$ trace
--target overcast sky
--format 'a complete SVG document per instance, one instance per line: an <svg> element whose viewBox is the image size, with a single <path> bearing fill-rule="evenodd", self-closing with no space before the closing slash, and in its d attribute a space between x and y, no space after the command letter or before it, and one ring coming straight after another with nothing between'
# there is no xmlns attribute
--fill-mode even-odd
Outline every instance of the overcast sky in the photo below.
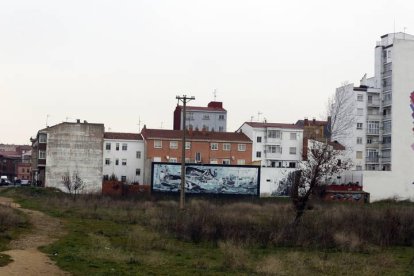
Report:
<svg viewBox="0 0 414 276"><path fill-rule="evenodd" d="M0 143L29 144L29 138L46 125L47 117L49 125L79 119L97 123L104 123L106 130L125 132L138 132L139 117L149 128L172 128L176 96L186 94L196 98L191 105L204 106L213 99L213 91L217 88L217 100L222 101L228 112L228 131L234 131L245 121L261 112L260 120L265 118L270 122L290 123L305 117L319 117L323 114L326 100L343 81L358 82L364 73L373 74L374 48L381 35L395 31L404 31L414 33L414 2L405 0L347 1L275 1L207 0L167 1L148 0L114 1L0 0Z"/></svg>

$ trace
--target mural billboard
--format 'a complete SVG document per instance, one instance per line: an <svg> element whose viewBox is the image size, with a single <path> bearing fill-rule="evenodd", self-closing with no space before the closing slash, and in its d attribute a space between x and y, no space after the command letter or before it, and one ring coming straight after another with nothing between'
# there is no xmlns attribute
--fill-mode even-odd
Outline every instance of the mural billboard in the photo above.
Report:
<svg viewBox="0 0 414 276"><path fill-rule="evenodd" d="M260 166L217 165L213 164L204 165L196 164L186 164L185 171L186 177L185 192L191 194L221 194L236 195L259 196L260 182ZM152 162L152 175L151 188L153 192L179 192L181 184L181 164L175 163Z"/></svg>

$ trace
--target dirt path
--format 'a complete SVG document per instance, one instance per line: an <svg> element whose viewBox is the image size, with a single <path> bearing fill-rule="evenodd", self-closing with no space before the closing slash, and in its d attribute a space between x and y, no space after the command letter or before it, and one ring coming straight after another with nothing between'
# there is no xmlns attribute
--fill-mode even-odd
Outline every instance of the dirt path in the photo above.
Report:
<svg viewBox="0 0 414 276"><path fill-rule="evenodd" d="M13 260L13 262L4 267L0 267L0 275L20 275L29 276L34 275L38 276L43 275L71 275L68 273L63 271L54 264L54 262L49 259L47 255L39 251L37 248L54 242L57 238L63 234L63 226L59 220L46 215L38 211L31 210L22 208L17 204L8 198L0 197L0 204L1 204L17 208L27 214L33 227L32 231L26 235L22 235L19 239L13 240L10 244L11 250L0 252L9 255Z"/></svg>

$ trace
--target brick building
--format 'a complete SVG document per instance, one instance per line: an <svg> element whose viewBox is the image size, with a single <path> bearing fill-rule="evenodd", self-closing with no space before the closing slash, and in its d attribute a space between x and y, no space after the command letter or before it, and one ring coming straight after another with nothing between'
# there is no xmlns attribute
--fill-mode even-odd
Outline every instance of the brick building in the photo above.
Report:
<svg viewBox="0 0 414 276"><path fill-rule="evenodd" d="M186 163L217 164L242 165L251 164L252 158L252 142L244 133L228 132L215 132L187 130L186 139ZM181 162L182 146L182 131L178 130L152 129L148 129L144 126L141 132L144 140L146 152L145 153L145 173L144 178L146 183L150 183L150 168L152 162Z"/></svg>

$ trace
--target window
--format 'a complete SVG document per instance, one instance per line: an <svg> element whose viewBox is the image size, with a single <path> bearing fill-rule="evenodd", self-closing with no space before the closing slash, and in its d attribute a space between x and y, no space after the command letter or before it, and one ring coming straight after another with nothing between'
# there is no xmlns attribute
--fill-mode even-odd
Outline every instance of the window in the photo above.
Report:
<svg viewBox="0 0 414 276"><path fill-rule="evenodd" d="M169 157L169 162L172 163L177 163L177 158L175 158L171 157L170 159Z"/></svg>
<svg viewBox="0 0 414 276"><path fill-rule="evenodd" d="M191 148L191 142L186 142L185 144L185 148L186 150L190 150Z"/></svg>
<svg viewBox="0 0 414 276"><path fill-rule="evenodd" d="M282 147L279 145L270 145L269 147L268 145L266 149L268 153L282 153Z"/></svg>
<svg viewBox="0 0 414 276"><path fill-rule="evenodd" d="M136 170L136 176L140 176L141 175L141 171L138 167Z"/></svg>
<svg viewBox="0 0 414 276"><path fill-rule="evenodd" d="M358 94L357 97L357 101L358 101L362 102L363 100L363 95L362 94Z"/></svg>
<svg viewBox="0 0 414 276"><path fill-rule="evenodd" d="M289 168L296 168L296 163L294 162L289 162Z"/></svg>
<svg viewBox="0 0 414 276"><path fill-rule="evenodd" d="M119 165L119 159L116 159L115 161L115 165Z"/></svg>
<svg viewBox="0 0 414 276"><path fill-rule="evenodd" d="M363 123L357 123L357 129L362 130L363 126Z"/></svg>
<svg viewBox="0 0 414 276"><path fill-rule="evenodd" d="M362 137L357 137L357 144L362 144Z"/></svg>
<svg viewBox="0 0 414 276"><path fill-rule="evenodd" d="M42 150L39 150L39 159L46 159L46 151Z"/></svg>
<svg viewBox="0 0 414 276"><path fill-rule="evenodd" d="M384 121L383 123L383 127L384 133L390 133L391 131L391 121Z"/></svg>
<svg viewBox="0 0 414 276"><path fill-rule="evenodd" d="M361 165L357 165L356 168L357 171L361 171L362 170L362 166Z"/></svg>
<svg viewBox="0 0 414 276"><path fill-rule="evenodd" d="M290 133L290 140L297 140L297 133Z"/></svg>
<svg viewBox="0 0 414 276"><path fill-rule="evenodd" d="M368 134L379 134L379 130L380 122L378 121L368 121Z"/></svg>
<svg viewBox="0 0 414 276"><path fill-rule="evenodd" d="M226 165L230 165L230 159L223 159L222 162L222 164Z"/></svg>
<svg viewBox="0 0 414 276"><path fill-rule="evenodd" d="M280 139L282 138L281 131L279 130L269 130L268 133L268 138L273 138Z"/></svg>
<svg viewBox="0 0 414 276"><path fill-rule="evenodd" d="M122 182L126 182L126 176L121 176L121 180Z"/></svg>
<svg viewBox="0 0 414 276"><path fill-rule="evenodd" d="M106 150L111 150L111 143L106 143L106 147L105 145Z"/></svg>
<svg viewBox="0 0 414 276"><path fill-rule="evenodd" d="M261 143L262 141L262 137L261 136L257 136L256 141L258 142L256 143Z"/></svg>
<svg viewBox="0 0 414 276"><path fill-rule="evenodd" d="M370 94L370 96L368 96L368 103L372 103L373 102L373 98Z"/></svg>
<svg viewBox="0 0 414 276"><path fill-rule="evenodd" d="M108 179L109 181L109 175L103 175L103 180L107 181Z"/></svg>
<svg viewBox="0 0 414 276"><path fill-rule="evenodd" d="M261 158L261 151L257 151L256 153L256 157L259 158Z"/></svg>
<svg viewBox="0 0 414 276"><path fill-rule="evenodd" d="M230 151L231 149L231 144L229 143L224 143L223 146L223 151Z"/></svg>
<svg viewBox="0 0 414 276"><path fill-rule="evenodd" d="M119 143L116 143L116 151L119 151Z"/></svg>
<svg viewBox="0 0 414 276"><path fill-rule="evenodd" d="M136 157L137 159L141 159L141 151L137 151L136 153Z"/></svg>
<svg viewBox="0 0 414 276"><path fill-rule="evenodd" d="M209 127L207 125L203 125L202 129L206 131L209 131Z"/></svg>
<svg viewBox="0 0 414 276"><path fill-rule="evenodd" d="M127 165L127 159L122 159L122 165L125 166Z"/></svg>
<svg viewBox="0 0 414 276"><path fill-rule="evenodd" d="M210 146L211 150L218 150L218 143L211 143Z"/></svg>
<svg viewBox="0 0 414 276"><path fill-rule="evenodd" d="M246 144L238 144L238 151L246 151Z"/></svg>
<svg viewBox="0 0 414 276"><path fill-rule="evenodd" d="M357 115L359 116L363 116L363 108L357 108Z"/></svg>
<svg viewBox="0 0 414 276"><path fill-rule="evenodd" d="M122 150L125 151L127 150L127 143L123 143L122 146Z"/></svg>
<svg viewBox="0 0 414 276"><path fill-rule="evenodd" d="M219 126L219 132L224 132L224 127L223 126Z"/></svg>
<svg viewBox="0 0 414 276"><path fill-rule="evenodd" d="M372 144L372 138L367 138L367 144Z"/></svg>
<svg viewBox="0 0 414 276"><path fill-rule="evenodd" d="M203 120L209 120L210 119L209 115L203 115Z"/></svg>
<svg viewBox="0 0 414 276"><path fill-rule="evenodd" d="M364 153L361 151L356 151L356 159L362 159L363 158L362 154Z"/></svg>
<svg viewBox="0 0 414 276"><path fill-rule="evenodd" d="M219 120L224 120L225 118L225 116L221 114L220 116L219 114Z"/></svg>
<svg viewBox="0 0 414 276"><path fill-rule="evenodd" d="M39 134L39 143L46 143L47 141L47 135L45 134Z"/></svg>
<svg viewBox="0 0 414 276"><path fill-rule="evenodd" d="M218 163L217 159L211 159L210 162L210 164L218 164Z"/></svg>
<svg viewBox="0 0 414 276"><path fill-rule="evenodd" d="M245 160L243 159L238 159L237 162L238 165L245 165Z"/></svg>
<svg viewBox="0 0 414 276"><path fill-rule="evenodd" d="M154 143L154 148L162 148L162 141L160 140L155 140Z"/></svg>
<svg viewBox="0 0 414 276"><path fill-rule="evenodd" d="M196 152L195 157L195 161L197 162L201 162L201 153L200 152Z"/></svg>
<svg viewBox="0 0 414 276"><path fill-rule="evenodd" d="M292 155L296 154L296 147L290 147L289 150L289 154L293 154Z"/></svg>
<svg viewBox="0 0 414 276"><path fill-rule="evenodd" d="M110 165L110 160L111 159L107 158L105 160L105 165Z"/></svg>
<svg viewBox="0 0 414 276"><path fill-rule="evenodd" d="M176 141L170 141L170 147L169 145L170 149L178 149L178 142Z"/></svg>

